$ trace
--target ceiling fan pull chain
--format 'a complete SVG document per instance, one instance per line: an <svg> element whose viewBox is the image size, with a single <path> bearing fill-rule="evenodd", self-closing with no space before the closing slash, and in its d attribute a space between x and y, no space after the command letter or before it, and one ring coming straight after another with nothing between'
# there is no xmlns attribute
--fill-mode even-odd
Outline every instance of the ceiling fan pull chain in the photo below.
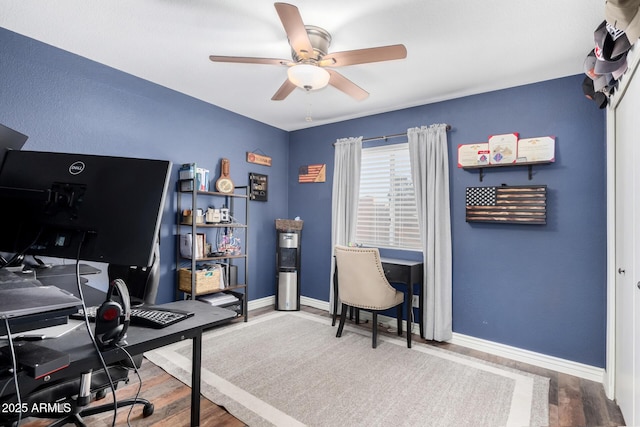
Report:
<svg viewBox="0 0 640 427"><path fill-rule="evenodd" d="M309 90L307 90L306 93L306 113L305 120L308 122L312 122L313 120L311 114L311 105L310 96L311 94Z"/></svg>

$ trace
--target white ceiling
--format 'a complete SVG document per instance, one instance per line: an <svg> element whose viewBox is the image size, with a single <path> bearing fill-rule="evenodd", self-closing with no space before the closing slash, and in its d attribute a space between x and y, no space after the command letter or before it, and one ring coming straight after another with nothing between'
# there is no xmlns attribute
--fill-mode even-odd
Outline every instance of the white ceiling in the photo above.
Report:
<svg viewBox="0 0 640 427"><path fill-rule="evenodd" d="M286 78L286 67L268 65L212 63L209 54L291 59L291 54L286 35L272 2L261 0L0 0L0 26L262 122L288 131L540 81L582 73L583 61L593 44L593 31L604 18L604 0L289 0L298 7L304 23L325 28L334 37L328 52L334 52L402 43L408 50L407 59L335 68L371 94L366 100L356 101L331 86L309 93L297 89L283 101L269 100ZM313 121L304 119L309 112Z"/></svg>

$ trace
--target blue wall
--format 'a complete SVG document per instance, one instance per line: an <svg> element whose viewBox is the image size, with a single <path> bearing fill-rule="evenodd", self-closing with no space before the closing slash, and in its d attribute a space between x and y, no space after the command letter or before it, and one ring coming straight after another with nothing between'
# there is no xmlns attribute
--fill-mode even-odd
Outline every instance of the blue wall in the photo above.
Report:
<svg viewBox="0 0 640 427"><path fill-rule="evenodd" d="M273 295L275 288L275 268L274 257L275 239L274 218L287 217L287 193L288 133L154 84L0 28L0 123L29 136L24 149L44 151L69 152L149 158L170 160L174 163L172 181L177 180L177 171L180 164L193 162L212 171L214 177L218 176L220 159L225 156L231 160L231 177L236 185L247 185L249 172L266 174L269 178L269 196L267 202L251 202L249 248L251 259L249 273L249 300ZM174 300L175 214L176 208L175 185L171 184L162 220L161 239L161 281L158 302ZM246 163L246 152L257 150L273 157L273 166L269 167Z"/></svg>
<svg viewBox="0 0 640 427"><path fill-rule="evenodd" d="M605 365L606 286L605 143L605 114L582 96L581 75L428 105L292 132L290 146L289 213L305 220L302 241L302 295L328 301L330 257L331 197L334 152L332 144L337 138L352 136L372 137L400 133L410 127L448 122L454 128L449 134L449 144L453 253L453 328L455 332L600 367ZM465 223L465 187L499 185L503 183L510 185L546 184L548 188L548 224L544 226ZM522 138L552 135L556 137L556 160L554 164L534 167L533 179L529 181L526 167L517 167L486 170L485 180L480 184L477 171L457 169L457 145L487 141L489 135L518 132ZM327 162L327 182L320 184L298 184L294 178L299 165Z"/></svg>
<svg viewBox="0 0 640 427"><path fill-rule="evenodd" d="M302 295L328 302L333 154L332 143L338 138L360 135L370 137L403 132L409 127L445 122L454 126L449 134L453 253L453 331L603 368L605 361L606 222L605 211L605 115L581 95L581 75L287 133L0 28L0 122L29 136L26 149L169 159L176 164L195 162L217 174L220 157L230 157L232 178L237 185L246 184L249 171L269 175L269 202L251 202L250 267L250 300L275 294L274 219L299 216L305 221L302 236ZM548 225L544 226L469 224L464 221L464 191L467 186L547 184L549 191ZM482 184L477 173L456 168L456 145L487 140L488 135L519 131L521 138L556 135L556 163L534 168L533 180L528 182L526 168L507 168L488 171ZM162 219L162 268L160 302L173 299L175 247L175 196L172 191ZM327 183L298 184L298 166L317 163L327 163ZM245 163L245 152L257 150L274 158L272 168Z"/></svg>

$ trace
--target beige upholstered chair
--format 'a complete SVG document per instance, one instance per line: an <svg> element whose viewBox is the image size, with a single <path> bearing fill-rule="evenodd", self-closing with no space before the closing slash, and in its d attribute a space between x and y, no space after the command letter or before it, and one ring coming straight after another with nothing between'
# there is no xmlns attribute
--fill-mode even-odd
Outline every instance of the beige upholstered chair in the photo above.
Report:
<svg viewBox="0 0 640 427"><path fill-rule="evenodd" d="M377 313L393 307L397 308L397 323L398 335L402 335L402 311L404 299L404 293L398 291L390 285L385 276L381 262L378 248L357 248L341 246L335 246L338 296L342 303L341 314L337 337L341 337L346 319L346 313L349 307L367 310L372 312L372 347L376 349L377 341Z"/></svg>

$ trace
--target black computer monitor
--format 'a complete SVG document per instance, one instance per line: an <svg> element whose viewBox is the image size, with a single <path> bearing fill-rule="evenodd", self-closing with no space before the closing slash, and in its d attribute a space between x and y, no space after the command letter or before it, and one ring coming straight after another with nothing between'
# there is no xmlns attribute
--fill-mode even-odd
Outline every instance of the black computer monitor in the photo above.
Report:
<svg viewBox="0 0 640 427"><path fill-rule="evenodd" d="M151 266L155 243L157 239L171 170L171 161L91 155L26 151L8 151L0 173L0 251L126 265Z"/></svg>

